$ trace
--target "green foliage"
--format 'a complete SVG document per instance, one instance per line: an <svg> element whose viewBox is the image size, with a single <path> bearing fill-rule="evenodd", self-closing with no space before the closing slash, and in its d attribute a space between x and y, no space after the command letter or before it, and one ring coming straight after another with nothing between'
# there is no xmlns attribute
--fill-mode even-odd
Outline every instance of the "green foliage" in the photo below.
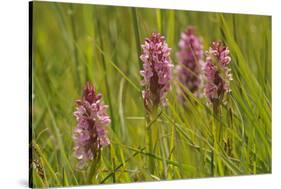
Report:
<svg viewBox="0 0 281 189"><path fill-rule="evenodd" d="M43 2L33 2L33 8L32 90L33 99L32 122L32 145L38 154L32 158L37 159L45 175L42 179L34 167L32 173L34 187L82 185L89 184L131 182L140 181L217 176L228 176L246 174L271 173L271 87L271 17L262 16L151 9ZM221 106L221 115L217 117L213 115L211 106L207 105L206 99L198 99L185 89L189 96L185 106L177 101L176 86L183 88L174 76L172 89L168 96L168 106L162 109L154 123L150 125L156 132L151 133L154 143L153 150L146 149L147 128L140 86L140 45L152 32L160 30L167 40L168 44L172 49L172 63L177 64L175 54L177 50L181 31L188 25L194 25L204 40L204 46L206 50L212 41L217 40L224 41L231 51L233 80L231 84L232 91L227 105ZM73 155L72 132L76 124L73 114L75 100L81 98L83 85L89 80L94 84L97 90L103 94L103 101L110 106L109 114L112 120L109 130L111 145L103 149L99 167L82 170L76 168L77 161ZM153 159L154 173L151 174L148 159ZM222 140L215 138L220 131Z"/></svg>

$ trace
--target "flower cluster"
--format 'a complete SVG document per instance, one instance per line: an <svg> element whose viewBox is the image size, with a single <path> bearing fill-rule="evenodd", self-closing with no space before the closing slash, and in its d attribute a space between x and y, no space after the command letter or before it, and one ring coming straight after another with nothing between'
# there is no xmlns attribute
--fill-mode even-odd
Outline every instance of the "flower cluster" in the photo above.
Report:
<svg viewBox="0 0 281 189"><path fill-rule="evenodd" d="M206 79L205 93L211 103L215 104L219 104L218 103L222 102L223 98L225 94L230 92L230 88L229 84L232 79L232 76L230 72L231 71L229 67L228 66L231 61L231 59L229 55L230 51L229 50L223 43L219 42L213 42L211 46L207 52L206 53L206 61L204 69L204 71Z"/></svg>
<svg viewBox="0 0 281 189"><path fill-rule="evenodd" d="M143 77L142 85L144 86L143 94L144 102L145 106L148 111L152 111L152 109L160 104L165 105L166 103L166 96L167 92L170 88L170 81L172 77L172 69L173 65L171 64L170 55L171 50L166 43L165 38L158 33L152 33L151 37L145 39L145 43L141 46L143 51L140 57L143 63L143 70L140 71L140 73Z"/></svg>
<svg viewBox="0 0 281 189"><path fill-rule="evenodd" d="M187 27L186 31L182 32L181 34L181 38L179 44L180 51L177 54L178 61L179 63L177 67L177 74L179 82L194 94L197 96L200 96L199 87L200 89L201 79L201 67L203 60L203 46L201 38L200 38L196 35L195 30L194 28L190 26L191 27ZM183 95L187 95L186 94L182 88L180 91L180 95L183 99Z"/></svg>
<svg viewBox="0 0 281 189"><path fill-rule="evenodd" d="M76 101L76 110L74 113L77 123L77 125L74 131L73 136L74 141L75 145L74 149L76 158L79 160L79 165L78 167L82 168L88 161L93 160L99 157L100 151L106 145L111 144L107 136L107 132L106 128L108 124L109 124L111 120L106 111L108 106L101 104L101 98L102 98L101 94L97 94L93 86L88 82L85 86L82 99Z"/></svg>

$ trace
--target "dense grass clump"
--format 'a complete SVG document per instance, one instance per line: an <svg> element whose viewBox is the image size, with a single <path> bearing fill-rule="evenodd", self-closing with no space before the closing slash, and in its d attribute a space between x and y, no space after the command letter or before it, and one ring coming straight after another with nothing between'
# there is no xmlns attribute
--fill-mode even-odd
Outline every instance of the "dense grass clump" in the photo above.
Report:
<svg viewBox="0 0 281 189"><path fill-rule="evenodd" d="M36 187L81 185L89 184L112 183L180 179L217 176L227 176L271 173L271 116L272 112L271 95L272 90L271 79L271 17L263 16L152 9L43 2L33 2L32 71L32 123L31 128L32 140L30 144L32 150L31 171L31 186ZM204 53L200 58L205 63L206 53L213 41L220 41L222 45L228 48L231 61L227 66L233 78L228 82L230 91L224 92L220 100L216 104L206 96L202 88L201 95L195 94L178 79L176 68L179 63L177 52L182 51L178 44L181 39L181 34L189 26L196 28L196 35L200 36ZM81 99L84 87L87 81L93 84L96 90L102 94L102 103L108 105L107 111L111 121L107 128L107 133L110 143L99 150L99 157L89 161L82 169L77 166L79 161L74 153L75 142L72 137L77 124L74 115L76 99ZM146 109L142 95L145 86L140 84L143 79L139 72L143 69L143 63L140 57L143 52L141 45L154 31L163 35L170 50L169 60L174 66L169 89L164 99L165 105L159 105L153 112ZM205 86L209 81L202 79L200 85Z"/></svg>

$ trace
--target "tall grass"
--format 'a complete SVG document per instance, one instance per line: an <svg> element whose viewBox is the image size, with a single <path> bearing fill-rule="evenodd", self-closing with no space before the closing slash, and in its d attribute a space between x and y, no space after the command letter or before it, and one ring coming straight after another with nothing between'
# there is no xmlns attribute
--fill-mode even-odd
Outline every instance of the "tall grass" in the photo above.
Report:
<svg viewBox="0 0 281 189"><path fill-rule="evenodd" d="M168 179L178 179L217 176L226 176L269 173L271 172L271 59L271 18L266 16L243 15L202 12L165 10L142 8L134 8L42 2L34 2L33 17L33 29L32 84L33 88L32 135L33 159L39 164L32 171L34 187L83 185L88 184L131 182ZM175 56L180 35L187 25L194 25L204 40L204 46L206 50L213 40L223 41L231 50L233 80L231 84L232 91L227 105L221 107L220 116L214 116L212 107L207 105L206 100L195 97L174 77L172 88L168 95L168 106L164 108L154 121L157 134L152 136L153 148L148 150L146 146L147 127L145 119L145 112L141 95L140 76L140 44L154 31L160 32L166 37L168 45L172 48L172 63L177 64ZM82 170L76 168L77 161L73 155L72 132L76 124L73 115L75 100L81 98L83 86L89 79L103 95L104 103L110 105L109 112L112 122L109 129L110 146L104 148L97 174L88 180L90 168ZM181 105L177 97L176 86L184 89L188 95L188 109ZM214 137L221 128L220 141L214 141ZM154 165L149 164L147 159L151 159ZM150 167L153 166L153 175Z"/></svg>

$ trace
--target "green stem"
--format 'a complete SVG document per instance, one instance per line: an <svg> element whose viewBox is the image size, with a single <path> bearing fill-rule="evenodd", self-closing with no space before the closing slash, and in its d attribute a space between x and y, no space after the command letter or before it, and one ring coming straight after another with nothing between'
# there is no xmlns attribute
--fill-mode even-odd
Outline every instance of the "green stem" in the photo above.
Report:
<svg viewBox="0 0 281 189"><path fill-rule="evenodd" d="M91 163L91 164L88 176L88 184L91 184L92 182L92 178L95 177L95 176L97 172L98 167L99 168L101 156L101 153L98 153L98 155Z"/></svg>
<svg viewBox="0 0 281 189"><path fill-rule="evenodd" d="M150 126L147 130L148 134L148 149L149 153L153 153L153 144L152 133L152 129ZM153 158L149 157L149 167L151 174L154 174L154 162Z"/></svg>
<svg viewBox="0 0 281 189"><path fill-rule="evenodd" d="M215 165L216 159L215 152L214 152L216 149L216 128L217 118L218 108L218 104L214 103L213 104L213 112L212 129L212 145L213 147L211 155L211 176L215 176L216 174Z"/></svg>
<svg viewBox="0 0 281 189"><path fill-rule="evenodd" d="M215 152L213 151L218 151L222 144L222 134L223 136L222 129L221 118L220 107L218 103L214 103L213 106L213 122L212 127L213 143L213 147L211 160L212 160L211 164L211 168L212 176L216 176L216 174L220 174L218 175L222 176L224 175L224 170L221 159L219 159L219 156L215 156ZM214 164L216 164L216 167L214 167ZM217 127L218 129L218 134L217 131Z"/></svg>
<svg viewBox="0 0 281 189"><path fill-rule="evenodd" d="M158 136L160 137L159 144L160 142L160 147L162 159L162 163L163 169L162 174L164 179L167 179L167 161L166 163L167 156L166 158L167 154L167 144L166 137L163 136L165 136L165 132L163 128L162 129L162 125L159 125L158 130Z"/></svg>
<svg viewBox="0 0 281 189"><path fill-rule="evenodd" d="M148 138L147 143L148 152L152 154L153 154L154 150L154 145L153 134L155 129L151 126L157 121L157 107L153 107L151 112L148 113L146 117L147 127L147 134ZM154 174L155 168L155 163L153 158L152 157L148 157L149 165L149 167L151 174Z"/></svg>
<svg viewBox="0 0 281 189"><path fill-rule="evenodd" d="M213 148L211 154L211 176L215 176L215 172L214 168L215 156L214 158L215 154L214 152L215 146L215 113L214 109L216 108L213 108L213 113L212 128L211 127L212 131L211 129L212 137L212 146Z"/></svg>

